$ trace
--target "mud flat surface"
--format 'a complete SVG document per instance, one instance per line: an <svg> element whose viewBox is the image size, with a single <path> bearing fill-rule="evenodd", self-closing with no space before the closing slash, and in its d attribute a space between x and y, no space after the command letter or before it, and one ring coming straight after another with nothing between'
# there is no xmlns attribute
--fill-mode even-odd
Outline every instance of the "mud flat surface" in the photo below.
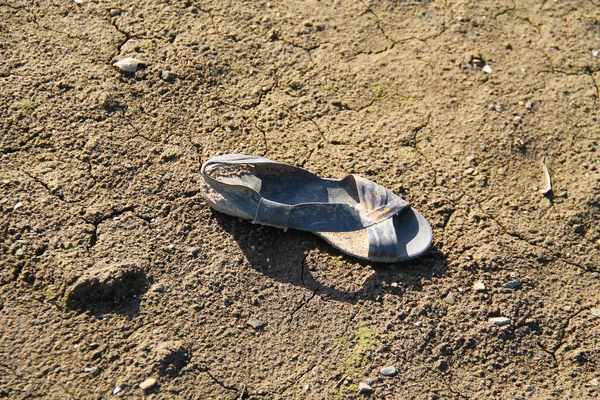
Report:
<svg viewBox="0 0 600 400"><path fill-rule="evenodd" d="M599 95L600 7L596 1L214 1L61 2L3 0L0 11L0 398L116 398L323 399L361 398L359 384L368 382L376 399L509 398L590 398L599 396L600 362L600 166ZM348 258L311 234L262 227L212 212L200 196L200 164L216 154L244 152L300 165L326 178L356 173L389 187L414 205L433 223L435 248L418 260L394 265L372 264ZM121 73L111 65L127 56L142 60L148 67L132 74ZM542 196L544 158L553 181L553 195ZM381 367L395 366L396 376L382 376ZM499 327L490 318L509 318Z"/></svg>

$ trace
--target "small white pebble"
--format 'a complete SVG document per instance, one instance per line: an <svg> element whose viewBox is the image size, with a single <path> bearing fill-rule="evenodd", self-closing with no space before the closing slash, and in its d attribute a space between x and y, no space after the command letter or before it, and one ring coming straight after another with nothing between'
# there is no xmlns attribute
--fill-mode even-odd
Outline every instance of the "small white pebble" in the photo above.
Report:
<svg viewBox="0 0 600 400"><path fill-rule="evenodd" d="M143 390L148 390L152 388L156 385L157 381L153 378L149 378L139 384L139 387Z"/></svg>
<svg viewBox="0 0 600 400"><path fill-rule="evenodd" d="M493 317L495 318L490 318L489 321L493 324L497 326L504 326L510 324L510 319L505 317Z"/></svg>
<svg viewBox="0 0 600 400"><path fill-rule="evenodd" d="M144 66L145 64L141 61L134 58L126 58L121 60L114 63L113 66L123 72L133 73L137 71L138 69L139 68Z"/></svg>
<svg viewBox="0 0 600 400"><path fill-rule="evenodd" d="M492 72L492 70L490 66L486 64L482 69L483 72L488 73L488 74Z"/></svg>

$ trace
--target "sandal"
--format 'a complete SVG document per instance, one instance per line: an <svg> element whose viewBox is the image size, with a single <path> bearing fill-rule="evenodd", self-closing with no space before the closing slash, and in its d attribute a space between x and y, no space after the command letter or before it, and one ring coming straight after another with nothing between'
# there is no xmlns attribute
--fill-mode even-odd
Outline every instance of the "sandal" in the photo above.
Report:
<svg viewBox="0 0 600 400"><path fill-rule="evenodd" d="M391 191L373 182L355 175L349 175L340 180L321 178L302 168L261 157L238 154L227 154L210 159L202 165L201 172L205 182L202 186L202 194L210 206L219 212L249 220L261 224L284 229L289 228L312 232L321 237L338 250L354 257L366 260L389 263L411 259L419 256L428 250L432 243L432 230L425 218L405 201Z"/></svg>

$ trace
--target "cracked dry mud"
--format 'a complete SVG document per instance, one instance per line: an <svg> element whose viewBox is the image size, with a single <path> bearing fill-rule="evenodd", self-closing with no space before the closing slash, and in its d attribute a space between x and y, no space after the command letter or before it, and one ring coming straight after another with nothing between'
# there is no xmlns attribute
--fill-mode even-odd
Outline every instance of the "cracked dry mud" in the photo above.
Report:
<svg viewBox="0 0 600 400"><path fill-rule="evenodd" d="M592 380L600 377L600 318L590 311L600 304L600 225L599 91L600 7L596 1L255 1L207 1L70 2L2 0L0 8L0 398L109 398L118 385L117 398L358 398L358 383L372 380L373 398L588 398L600 395ZM389 187L416 206L433 223L435 248L418 260L389 266L360 262L344 256L311 234L262 227L212 212L199 195L200 164L211 156L231 152L255 154L303 166L322 176L339 178L354 172ZM111 64L127 56L141 59L149 68L131 75L120 74ZM541 195L543 157L551 170L555 194L549 199ZM492 326L489 318L510 317L509 326ZM395 365L395 377L381 377L380 368ZM518 278L523 282L518 289L505 289L502 284ZM251 317L267 323L257 331L246 323ZM149 377L158 382L145 392L138 385ZM161 71L173 71L174 81L161 80ZM475 292L473 282L483 281L488 291ZM455 304L442 301L452 292Z"/></svg>

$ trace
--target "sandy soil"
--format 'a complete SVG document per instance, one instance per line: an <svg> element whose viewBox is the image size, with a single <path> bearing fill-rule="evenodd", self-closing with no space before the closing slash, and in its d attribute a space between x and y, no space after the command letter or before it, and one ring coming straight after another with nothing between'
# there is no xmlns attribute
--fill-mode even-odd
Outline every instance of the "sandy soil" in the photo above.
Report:
<svg viewBox="0 0 600 400"><path fill-rule="evenodd" d="M591 398L600 396L600 225L599 89L600 3L594 0L566 1L226 1L28 1L2 0L0 12L0 398L276 398L323 399L360 398L358 384L369 381L376 399L506 398ZM300 165L327 178L356 173L391 188L419 209L434 226L434 249L416 261L392 265L371 264L348 258L311 234L266 228L212 212L199 195L200 164L214 155L240 151ZM127 56L144 61L148 68L129 75L111 66ZM554 195L543 197L543 158L551 171ZM385 378L379 370L394 365L398 375ZM493 317L511 318L502 328L488 322ZM150 377L157 382L145 390L138 385ZM522 285L507 289L503 285L518 278ZM263 323L257 330L247 323L253 317ZM475 282L483 282L486 291L475 291Z"/></svg>

